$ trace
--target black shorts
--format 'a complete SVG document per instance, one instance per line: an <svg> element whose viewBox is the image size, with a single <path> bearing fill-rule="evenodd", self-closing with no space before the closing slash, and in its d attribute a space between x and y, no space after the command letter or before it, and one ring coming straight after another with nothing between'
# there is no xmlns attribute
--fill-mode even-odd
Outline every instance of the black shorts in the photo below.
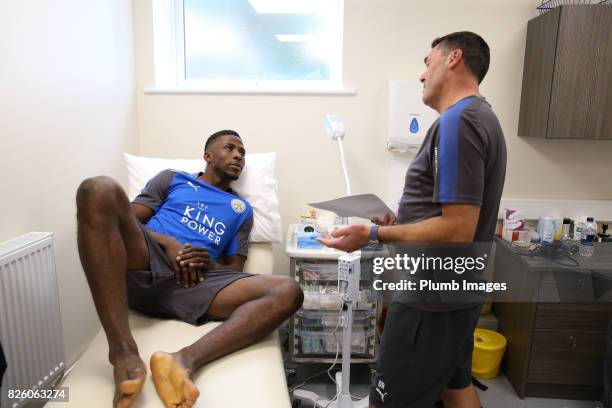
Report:
<svg viewBox="0 0 612 408"><path fill-rule="evenodd" d="M445 388L460 389L468 387L471 383L471 369L473 346L473 335L480 313L481 305L460 310L445 312L431 312L418 310L400 303L392 303L387 316L379 350L376 373L370 393L370 403L378 408L432 408L438 397Z"/></svg>
<svg viewBox="0 0 612 408"><path fill-rule="evenodd" d="M177 285L174 271L163 249L153 238L144 226L142 229L149 251L150 267L148 271L127 271L127 287L129 307L152 317L167 318L177 318L194 325L202 324L211 319L206 313L216 294L228 285L239 279L255 275L229 270L211 270L204 273L205 281L187 289L182 285Z"/></svg>

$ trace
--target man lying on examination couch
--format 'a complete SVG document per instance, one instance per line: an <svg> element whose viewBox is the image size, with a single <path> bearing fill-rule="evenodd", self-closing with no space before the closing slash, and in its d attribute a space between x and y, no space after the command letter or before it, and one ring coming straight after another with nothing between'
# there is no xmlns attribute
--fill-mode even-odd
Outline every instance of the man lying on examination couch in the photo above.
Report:
<svg viewBox="0 0 612 408"><path fill-rule="evenodd" d="M113 366L116 386L113 406L122 408L130 406L145 380L147 371L129 327L127 306L152 316L166 318L178 318L195 325L214 319L225 321L194 343L174 352L156 352L151 357L150 364L153 380L158 394L167 407L192 407L199 395L199 391L191 380L194 371L212 361L251 344L266 336L301 306L303 295L297 283L288 277L257 275L242 272L247 256L249 235L253 222L253 210L250 204L236 195L228 185L239 178L245 163L245 151L240 135L232 130L222 130L211 135L206 142L204 156L207 166L204 173L190 174L173 170L163 170L151 180L131 204L120 185L112 179L104 176L84 180L77 192L78 245L80 257L109 346L109 360Z"/></svg>

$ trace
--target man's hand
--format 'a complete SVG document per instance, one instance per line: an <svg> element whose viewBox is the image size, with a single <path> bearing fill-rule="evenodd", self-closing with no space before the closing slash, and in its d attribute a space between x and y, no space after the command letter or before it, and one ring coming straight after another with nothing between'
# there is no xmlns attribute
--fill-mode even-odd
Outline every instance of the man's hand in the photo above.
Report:
<svg viewBox="0 0 612 408"><path fill-rule="evenodd" d="M162 246L168 258L172 264L175 274L177 285L182 283L187 287L194 286L199 282L204 281L204 272L209 269L212 262L206 248L195 248L188 244L183 245L173 237L165 236L163 242Z"/></svg>
<svg viewBox="0 0 612 408"><path fill-rule="evenodd" d="M318 241L329 247L338 249L347 252L351 252L361 248L368 243L370 231L368 227L364 225L352 225L334 230L330 234L326 235L322 238L318 238Z"/></svg>
<svg viewBox="0 0 612 408"><path fill-rule="evenodd" d="M180 269L176 274L177 284L183 283L186 288L195 286L199 282L204 282L204 273L211 268L213 262L210 257L207 249L203 247L193 247L187 242L184 247L179 251L175 259Z"/></svg>
<svg viewBox="0 0 612 408"><path fill-rule="evenodd" d="M395 225L397 220L396 216L392 213L386 213L384 216L383 220L381 220L377 217L371 218L371 222L377 225L382 226Z"/></svg>
<svg viewBox="0 0 612 408"><path fill-rule="evenodd" d="M164 250L169 261L170 261L175 272L180 272L180 267L178 263L177 257L179 252L183 249L183 246L176 238L159 234L153 233L154 239L155 237ZM177 282L178 284L178 277Z"/></svg>

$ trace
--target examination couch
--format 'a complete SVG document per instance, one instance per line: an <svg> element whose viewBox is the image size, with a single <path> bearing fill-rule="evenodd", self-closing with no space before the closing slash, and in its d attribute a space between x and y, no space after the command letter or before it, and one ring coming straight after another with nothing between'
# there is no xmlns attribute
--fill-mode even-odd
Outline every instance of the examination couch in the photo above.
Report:
<svg viewBox="0 0 612 408"><path fill-rule="evenodd" d="M201 393L194 407L219 408L291 408L286 382L283 363L277 330L263 340L251 346L220 359L205 366L195 374L194 380ZM58 408L111 408L114 390L112 366L108 363L108 347L104 333L101 329L92 342L70 371L61 386L69 388L69 403L61 402L49 403L45 407ZM180 321L149 318L137 312L130 311L130 324L142 358L147 364L152 353L159 350L166 351L175 351L193 342L221 323L215 322L196 327ZM263 274L272 274L272 243L251 243L249 249L249 255L245 271ZM146 382L132 407L139 408L163 408L163 404L156 393L149 370Z"/></svg>

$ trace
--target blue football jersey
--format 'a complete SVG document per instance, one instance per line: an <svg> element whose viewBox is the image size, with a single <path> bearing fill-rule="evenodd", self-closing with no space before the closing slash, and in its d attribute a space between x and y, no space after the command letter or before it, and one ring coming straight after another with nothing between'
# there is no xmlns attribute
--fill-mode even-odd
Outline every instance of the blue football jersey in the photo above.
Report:
<svg viewBox="0 0 612 408"><path fill-rule="evenodd" d="M212 259L217 260L222 256L241 254L246 256L246 249L248 234L252 225L253 209L248 202L232 192L224 191L199 180L196 175L174 170L164 170L149 181L141 193L134 201L152 209L155 213L146 224L147 228L165 235L173 236L182 244L188 243L194 246L206 247Z"/></svg>

